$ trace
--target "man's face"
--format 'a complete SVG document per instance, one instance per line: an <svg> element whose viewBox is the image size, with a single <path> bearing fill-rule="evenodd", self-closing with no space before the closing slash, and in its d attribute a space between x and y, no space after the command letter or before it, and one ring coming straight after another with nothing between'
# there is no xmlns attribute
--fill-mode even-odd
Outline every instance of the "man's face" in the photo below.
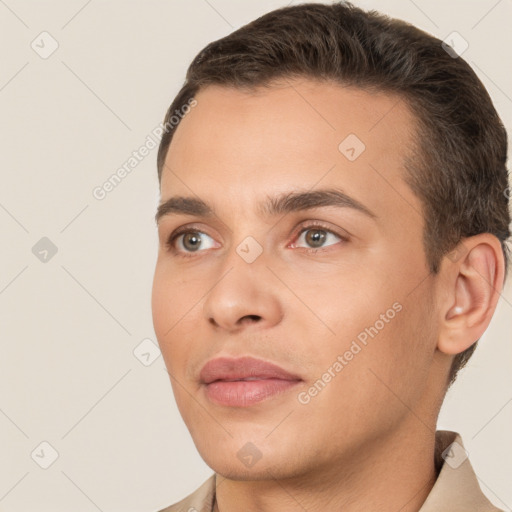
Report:
<svg viewBox="0 0 512 512"><path fill-rule="evenodd" d="M360 457L360 447L377 449L385 440L404 432L426 432L423 422L430 422L439 388L433 386L436 343L433 303L435 281L429 274L422 243L423 222L421 204L404 181L404 160L413 146L413 119L403 102L392 96L304 80L251 93L217 86L205 87L196 97L198 103L178 126L168 152L161 182L161 203L178 196L204 201L215 214L192 210L189 203L177 202L159 220L159 251L152 297L154 326L180 412L203 459L216 471L231 478L256 479L298 476ZM223 367L228 376L212 384L205 384L200 371L209 360L219 358L251 357L278 365L296 378L292 381L259 376L239 383L227 382L238 371L248 371L242 364ZM275 211L277 199L290 194L323 192L329 190L340 192L351 198L335 205L334 194L309 196L310 203L288 201ZM168 240L184 227L191 233L178 235L169 247Z"/></svg>

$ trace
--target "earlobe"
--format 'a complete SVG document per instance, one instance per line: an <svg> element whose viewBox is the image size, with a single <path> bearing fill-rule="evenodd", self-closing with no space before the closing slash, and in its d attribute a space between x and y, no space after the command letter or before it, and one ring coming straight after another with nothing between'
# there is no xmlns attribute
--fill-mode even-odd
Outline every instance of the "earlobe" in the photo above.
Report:
<svg viewBox="0 0 512 512"><path fill-rule="evenodd" d="M488 326L493 315L503 286L504 268L504 258L500 242L494 235L484 233L465 239L463 243L465 247L464 256L454 262L445 261L441 271L447 274L445 282L447 298L446 307L442 313L438 345L437 349L446 354L459 354L468 348L480 338Z"/></svg>

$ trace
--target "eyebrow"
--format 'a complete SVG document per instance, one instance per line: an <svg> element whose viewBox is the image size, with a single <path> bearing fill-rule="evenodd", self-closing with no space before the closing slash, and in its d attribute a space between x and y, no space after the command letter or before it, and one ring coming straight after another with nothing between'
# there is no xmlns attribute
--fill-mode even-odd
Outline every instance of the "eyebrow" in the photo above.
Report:
<svg viewBox="0 0 512 512"><path fill-rule="evenodd" d="M375 220L378 216L362 203L338 189L324 189L314 191L285 193L274 197L267 196L266 200L258 205L258 211L263 215L271 217L288 213L330 206L353 209ZM194 197L174 196L166 200L158 206L155 219L158 225L159 220L165 216L182 214L195 216L212 217L216 215L214 209L202 200Z"/></svg>

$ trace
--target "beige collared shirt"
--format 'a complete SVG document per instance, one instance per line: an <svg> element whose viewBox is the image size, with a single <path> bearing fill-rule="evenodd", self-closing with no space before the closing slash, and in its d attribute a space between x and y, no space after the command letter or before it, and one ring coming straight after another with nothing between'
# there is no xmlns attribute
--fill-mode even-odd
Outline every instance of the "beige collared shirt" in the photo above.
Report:
<svg viewBox="0 0 512 512"><path fill-rule="evenodd" d="M477 478L467 457L460 435L456 432L446 431L436 431L436 466L441 468L436 482L419 512L503 512L502 510L494 507L481 491ZM214 473L201 487L183 500L158 512L213 512L216 483Z"/></svg>

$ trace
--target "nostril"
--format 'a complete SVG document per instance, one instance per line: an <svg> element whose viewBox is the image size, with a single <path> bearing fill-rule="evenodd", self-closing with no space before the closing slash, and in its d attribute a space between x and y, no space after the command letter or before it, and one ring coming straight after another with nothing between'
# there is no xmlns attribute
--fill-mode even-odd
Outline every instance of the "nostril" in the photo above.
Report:
<svg viewBox="0 0 512 512"><path fill-rule="evenodd" d="M246 315L242 317L236 322L236 325L242 325L246 323L259 322L262 318L262 317L258 315ZM208 322L212 325L216 327L220 327L222 325L222 321L220 324L214 317L208 317Z"/></svg>
<svg viewBox="0 0 512 512"><path fill-rule="evenodd" d="M239 320L240 323L243 323L247 321L258 321L262 318L260 316L256 315L246 315Z"/></svg>

